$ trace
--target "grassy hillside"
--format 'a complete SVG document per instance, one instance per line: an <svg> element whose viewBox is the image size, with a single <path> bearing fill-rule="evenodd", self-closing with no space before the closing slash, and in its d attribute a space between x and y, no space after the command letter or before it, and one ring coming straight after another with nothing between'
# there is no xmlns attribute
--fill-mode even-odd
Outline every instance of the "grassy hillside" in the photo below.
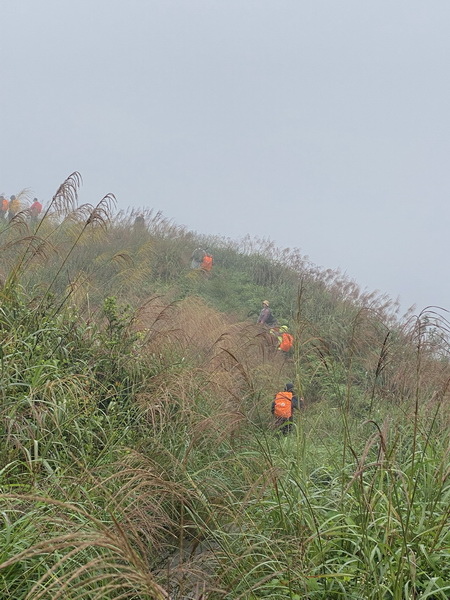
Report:
<svg viewBox="0 0 450 600"><path fill-rule="evenodd" d="M79 177L75 173L60 187L42 221L31 226L26 211L0 227L3 266L0 305L0 359L1 377L0 436L0 597L19 599L259 599L446 599L450 593L449 543L450 491L449 476L448 323L434 311L399 318L396 304L379 295L364 293L338 273L319 270L295 250L279 250L266 240L233 241L194 234L146 211L144 228L134 226L135 213L114 214L112 196L95 206L78 204ZM282 436L273 429L269 404L288 380L307 401L290 436ZM268 298L279 321L288 325L296 337L293 356L280 356L268 331L254 323L263 298ZM190 269L190 256L195 247L208 245L216 261L211 277Z"/></svg>

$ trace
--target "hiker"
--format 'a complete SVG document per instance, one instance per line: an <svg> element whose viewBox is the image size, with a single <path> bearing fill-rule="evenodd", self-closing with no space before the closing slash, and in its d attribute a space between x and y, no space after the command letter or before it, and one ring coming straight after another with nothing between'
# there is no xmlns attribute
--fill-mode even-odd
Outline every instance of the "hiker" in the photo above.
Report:
<svg viewBox="0 0 450 600"><path fill-rule="evenodd" d="M8 216L10 222L20 210L20 202L18 198L14 195L11 195L9 205L9 214Z"/></svg>
<svg viewBox="0 0 450 600"><path fill-rule="evenodd" d="M206 251L205 250L201 248L196 248L198 249L194 250L191 256L191 268L194 269L198 269L201 267L203 260L206 255Z"/></svg>
<svg viewBox="0 0 450 600"><path fill-rule="evenodd" d="M143 231L145 228L145 219L143 215L141 214L137 216L136 217L134 221L134 227L133 225L134 231Z"/></svg>
<svg viewBox="0 0 450 600"><path fill-rule="evenodd" d="M294 385L288 382L285 386L283 391L276 394L271 406L271 411L275 418L275 426L283 435L287 435L292 430L293 420L293 413L295 409L303 408L304 404L303 398L300 399L300 404L297 396L293 394Z"/></svg>
<svg viewBox="0 0 450 600"><path fill-rule="evenodd" d="M286 355L292 350L293 346L294 338L289 332L287 326L282 326L279 330L278 338L279 342L278 350L282 351Z"/></svg>
<svg viewBox="0 0 450 600"><path fill-rule="evenodd" d="M5 221L6 219L6 215L8 211L9 207L9 202L7 198L2 194L0 197L0 220Z"/></svg>
<svg viewBox="0 0 450 600"><path fill-rule="evenodd" d="M257 323L273 327L277 325L277 322L269 306L269 302L265 299L263 302L263 307L260 313L258 318Z"/></svg>
<svg viewBox="0 0 450 600"><path fill-rule="evenodd" d="M211 272L213 264L213 258L211 254L206 250L200 266L201 270L208 274Z"/></svg>
<svg viewBox="0 0 450 600"><path fill-rule="evenodd" d="M38 200L37 198L34 198L29 210L30 212L31 222L34 223L36 222L42 210L42 205Z"/></svg>

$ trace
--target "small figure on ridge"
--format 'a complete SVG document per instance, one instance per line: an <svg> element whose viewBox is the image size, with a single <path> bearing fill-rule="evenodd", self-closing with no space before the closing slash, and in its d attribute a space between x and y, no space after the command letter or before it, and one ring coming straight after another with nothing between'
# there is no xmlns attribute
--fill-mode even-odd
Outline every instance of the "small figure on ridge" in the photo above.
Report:
<svg viewBox="0 0 450 600"><path fill-rule="evenodd" d="M263 307L259 315L257 322L259 324L263 324L272 327L276 326L277 322L269 306L269 301L265 300L263 302Z"/></svg>
<svg viewBox="0 0 450 600"><path fill-rule="evenodd" d="M294 409L304 408L304 401L302 397L299 402L298 398L293 394L294 386L292 383L287 383L284 388L284 390L276 394L271 407L271 411L275 418L275 426L283 435L287 435L292 430Z"/></svg>
<svg viewBox="0 0 450 600"><path fill-rule="evenodd" d="M29 210L30 210L31 223L35 223L36 222L42 210L42 205L38 200L37 198L34 198Z"/></svg>
<svg viewBox="0 0 450 600"><path fill-rule="evenodd" d="M6 220L6 215L8 211L9 207L9 202L7 198L2 194L0 197L0 220Z"/></svg>
<svg viewBox="0 0 450 600"><path fill-rule="evenodd" d="M9 205L9 214L8 216L10 222L20 210L21 209L19 200L15 195L11 195Z"/></svg>
<svg viewBox="0 0 450 600"><path fill-rule="evenodd" d="M144 216L141 214L137 216L136 216L133 227L134 231L143 231L145 228L145 220Z"/></svg>
<svg viewBox="0 0 450 600"><path fill-rule="evenodd" d="M282 351L286 355L292 350L294 341L294 337L289 333L287 326L282 326L279 330L278 338L279 342L278 350Z"/></svg>
<svg viewBox="0 0 450 600"><path fill-rule="evenodd" d="M191 268L194 269L199 269L201 266L204 258L206 254L205 250L202 248L198 248L193 251L193 252L191 256Z"/></svg>
<svg viewBox="0 0 450 600"><path fill-rule="evenodd" d="M207 274L208 274L212 271L213 263L213 258L208 249L205 249L205 254L203 258L200 266L201 270Z"/></svg>

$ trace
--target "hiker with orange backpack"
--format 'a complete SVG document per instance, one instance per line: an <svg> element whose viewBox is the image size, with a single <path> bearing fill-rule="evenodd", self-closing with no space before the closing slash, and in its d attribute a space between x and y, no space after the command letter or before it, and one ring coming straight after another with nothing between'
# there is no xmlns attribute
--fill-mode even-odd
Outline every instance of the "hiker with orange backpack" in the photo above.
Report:
<svg viewBox="0 0 450 600"><path fill-rule="evenodd" d="M278 350L282 351L286 355L292 350L294 341L294 337L289 333L287 326L282 326L279 330L278 337L279 343Z"/></svg>
<svg viewBox="0 0 450 600"><path fill-rule="evenodd" d="M203 257L200 267L201 270L207 274L210 274L211 271L213 266L213 258L211 254L210 254L208 250L205 250L205 254Z"/></svg>
<svg viewBox="0 0 450 600"><path fill-rule="evenodd" d="M300 404L297 396L293 394L294 386L292 383L287 383L285 386L283 391L276 394L271 407L271 411L275 419L275 426L283 435L287 435L292 430L293 420L293 414L295 409L303 408L304 404L303 398L300 399Z"/></svg>

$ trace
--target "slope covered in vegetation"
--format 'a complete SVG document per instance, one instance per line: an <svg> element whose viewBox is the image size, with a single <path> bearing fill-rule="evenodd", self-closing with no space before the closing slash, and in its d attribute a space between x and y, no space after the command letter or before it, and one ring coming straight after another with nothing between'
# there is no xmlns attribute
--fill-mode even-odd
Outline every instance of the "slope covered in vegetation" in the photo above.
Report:
<svg viewBox="0 0 450 600"><path fill-rule="evenodd" d="M445 599L450 594L449 543L449 377L447 321L433 310L399 319L396 304L375 294L365 294L339 274L318 270L296 251L276 249L270 242L247 239L240 242L196 235L148 211L145 228L134 228L134 213L113 215L113 198L107 196L96 206L77 204L79 177L75 173L60 187L42 221L31 226L25 211L0 230L3 264L0 315L1 404L0 409L0 597L20 599L92 598L327 599ZM307 402L290 437L279 436L271 427L270 404L274 394L290 379ZM294 355L287 359L274 349L270 334L255 322L262 298L268 298L279 320L289 325L296 338ZM208 244L216 262L211 278L189 268L191 251Z"/></svg>

